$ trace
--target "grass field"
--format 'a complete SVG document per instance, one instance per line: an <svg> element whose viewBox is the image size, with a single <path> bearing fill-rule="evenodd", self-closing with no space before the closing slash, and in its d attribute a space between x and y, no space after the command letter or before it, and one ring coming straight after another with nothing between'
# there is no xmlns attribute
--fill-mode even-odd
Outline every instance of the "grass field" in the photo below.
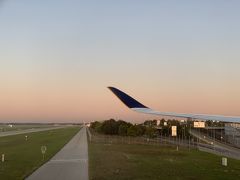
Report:
<svg viewBox="0 0 240 180"><path fill-rule="evenodd" d="M22 179L28 175L40 166L47 161L67 143L75 134L79 131L80 127L70 127L66 128L40 132L32 133L28 133L28 141L25 140L25 134L4 137L0 137L0 154L5 153L5 162L0 162L0 179L6 180L17 179ZM47 147L47 149L44 162L42 159L42 155L40 149L43 145Z"/></svg>
<svg viewBox="0 0 240 180"><path fill-rule="evenodd" d="M121 144L107 144L96 142L89 143L89 172L91 180L118 180L122 179L126 180L128 179L147 180L163 179L172 180L189 179L193 180L198 179L207 179L228 180L233 179L235 180L240 179L240 161L231 159L228 159L228 167L223 167L221 164L221 157L196 150L190 150L181 148L177 152L175 147L171 147L151 145Z"/></svg>

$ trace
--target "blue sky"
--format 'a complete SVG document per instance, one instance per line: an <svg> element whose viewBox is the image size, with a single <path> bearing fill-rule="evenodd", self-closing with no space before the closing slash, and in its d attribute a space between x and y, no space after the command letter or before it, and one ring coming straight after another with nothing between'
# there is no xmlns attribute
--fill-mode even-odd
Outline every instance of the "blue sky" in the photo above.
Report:
<svg viewBox="0 0 240 180"><path fill-rule="evenodd" d="M1 61L0 74L3 87L1 95L5 99L0 105L6 112L0 114L0 120L13 119L38 121L39 119L56 120L61 116L63 121L69 121L73 119L101 119L110 117L123 118L130 120L140 120L147 118L130 112L114 99L105 87L109 85L114 85L140 97L151 106L163 110L170 111L240 115L236 106L240 106L239 84L240 50L240 22L239 1L115 1L29 1L6 1L0 2L0 57ZM38 106L29 114L27 109L37 102ZM88 110L94 108L100 109L90 116ZM62 107L66 98L67 100L68 108ZM60 94L56 98L52 97L56 91ZM47 105L47 110L43 108L45 101ZM68 109L62 113L58 114L62 109ZM69 93L74 97L68 99ZM58 104L54 103L61 97ZM10 114L11 108L15 112ZM31 97L25 96L32 93ZM182 106L183 101L186 106Z"/></svg>

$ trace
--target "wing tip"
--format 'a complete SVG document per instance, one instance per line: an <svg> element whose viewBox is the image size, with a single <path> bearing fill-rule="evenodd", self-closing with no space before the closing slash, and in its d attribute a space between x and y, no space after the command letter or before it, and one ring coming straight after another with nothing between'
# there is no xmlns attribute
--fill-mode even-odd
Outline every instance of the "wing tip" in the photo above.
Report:
<svg viewBox="0 0 240 180"><path fill-rule="evenodd" d="M149 108L147 107L136 100L127 94L120 90L114 87L110 86L107 88L109 89L124 103L127 107L132 108Z"/></svg>

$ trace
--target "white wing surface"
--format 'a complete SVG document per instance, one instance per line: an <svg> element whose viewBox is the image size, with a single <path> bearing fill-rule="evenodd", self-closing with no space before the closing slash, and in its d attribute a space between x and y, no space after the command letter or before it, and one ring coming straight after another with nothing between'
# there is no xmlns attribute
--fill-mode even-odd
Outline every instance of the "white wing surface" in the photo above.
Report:
<svg viewBox="0 0 240 180"><path fill-rule="evenodd" d="M216 115L198 114L177 113L171 112L163 112L157 111L147 107L125 93L118 89L113 87L108 87L125 105L134 111L147 114L150 114L162 116L166 116L182 118L188 118L194 120L194 119L207 120L212 120L226 122L235 122L240 123L240 117L234 116L228 116Z"/></svg>

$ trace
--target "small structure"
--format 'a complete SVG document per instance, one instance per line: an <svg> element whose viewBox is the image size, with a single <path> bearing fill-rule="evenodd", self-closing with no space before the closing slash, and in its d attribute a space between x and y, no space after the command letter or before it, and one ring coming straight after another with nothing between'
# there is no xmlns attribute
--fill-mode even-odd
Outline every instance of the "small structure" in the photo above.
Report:
<svg viewBox="0 0 240 180"><path fill-rule="evenodd" d="M41 151L43 159L44 161L45 155L47 148L46 146L41 146Z"/></svg>
<svg viewBox="0 0 240 180"><path fill-rule="evenodd" d="M222 164L223 166L227 166L227 158L226 157L222 157Z"/></svg>
<svg viewBox="0 0 240 180"><path fill-rule="evenodd" d="M205 122L198 121L194 121L194 128L205 128Z"/></svg>
<svg viewBox="0 0 240 180"><path fill-rule="evenodd" d="M172 136L177 136L177 126L172 126Z"/></svg>
<svg viewBox="0 0 240 180"><path fill-rule="evenodd" d="M3 163L5 160L5 154L2 154L2 158L1 159Z"/></svg>

